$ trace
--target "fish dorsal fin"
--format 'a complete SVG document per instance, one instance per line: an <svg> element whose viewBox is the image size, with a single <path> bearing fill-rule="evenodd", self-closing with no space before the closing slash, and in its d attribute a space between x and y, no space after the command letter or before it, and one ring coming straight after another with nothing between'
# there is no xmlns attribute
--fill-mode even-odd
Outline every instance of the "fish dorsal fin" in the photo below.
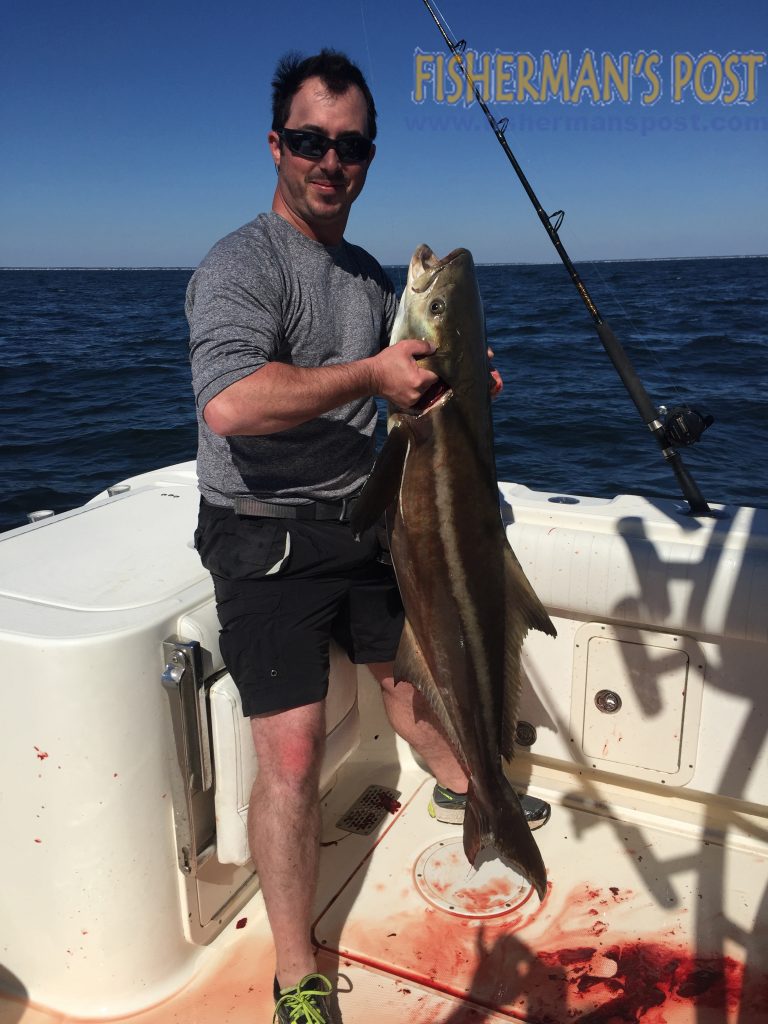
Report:
<svg viewBox="0 0 768 1024"><path fill-rule="evenodd" d="M462 764L466 765L466 759L458 736L446 708L443 698L420 648L410 625L406 620L395 660L394 677L396 683L406 681L412 684L424 697L435 714L450 743Z"/></svg>
<svg viewBox="0 0 768 1024"><path fill-rule="evenodd" d="M363 488L350 517L350 527L357 537L375 524L394 501L398 494L409 444L408 430L396 420L376 460L370 475Z"/></svg>
<svg viewBox="0 0 768 1024"><path fill-rule="evenodd" d="M510 761L514 756L514 740L518 717L522 683L521 645L529 629L536 629L555 637L556 631L549 616L533 590L511 547L506 545L504 554L505 570L505 604L506 608L505 625L503 713L501 725L500 750L502 755Z"/></svg>

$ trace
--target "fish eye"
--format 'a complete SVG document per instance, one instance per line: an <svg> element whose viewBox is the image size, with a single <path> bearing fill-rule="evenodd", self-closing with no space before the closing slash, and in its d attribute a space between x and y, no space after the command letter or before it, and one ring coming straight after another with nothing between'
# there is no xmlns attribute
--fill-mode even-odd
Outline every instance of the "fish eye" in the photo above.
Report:
<svg viewBox="0 0 768 1024"><path fill-rule="evenodd" d="M430 312L434 315L438 315L442 314L445 310L445 302L441 299L434 299L430 305Z"/></svg>

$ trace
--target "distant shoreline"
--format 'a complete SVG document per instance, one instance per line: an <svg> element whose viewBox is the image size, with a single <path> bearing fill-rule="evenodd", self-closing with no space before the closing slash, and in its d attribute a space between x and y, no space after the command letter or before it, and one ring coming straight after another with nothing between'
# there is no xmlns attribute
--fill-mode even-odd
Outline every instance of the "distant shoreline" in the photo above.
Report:
<svg viewBox="0 0 768 1024"><path fill-rule="evenodd" d="M189 266L0 266L0 272L44 271L49 272L110 272L120 271L127 272L194 271L198 265ZM768 257L768 253L759 254L702 256L644 257L601 259L583 259L574 261L575 265L630 263L668 262L687 261L738 260L764 259ZM549 260L540 262L520 261L490 262L476 262L477 267L521 267L560 266L560 260ZM399 264L383 263L383 267L407 268L408 264Z"/></svg>

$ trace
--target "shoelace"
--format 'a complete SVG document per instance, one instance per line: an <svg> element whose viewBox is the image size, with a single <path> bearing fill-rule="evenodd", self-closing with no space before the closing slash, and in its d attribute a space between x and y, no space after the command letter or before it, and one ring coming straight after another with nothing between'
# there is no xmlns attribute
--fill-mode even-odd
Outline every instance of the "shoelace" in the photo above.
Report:
<svg viewBox="0 0 768 1024"><path fill-rule="evenodd" d="M276 1003L273 1018L273 1024L278 1020L278 1010L283 1006L287 1007L292 1024L299 1024L302 1014L307 1024L327 1024L326 1018L322 1011L311 1001L313 997L327 997L332 994L333 988L328 978L320 974L310 974L301 979L297 986L283 994ZM311 979L316 979L323 985L325 989L304 987Z"/></svg>

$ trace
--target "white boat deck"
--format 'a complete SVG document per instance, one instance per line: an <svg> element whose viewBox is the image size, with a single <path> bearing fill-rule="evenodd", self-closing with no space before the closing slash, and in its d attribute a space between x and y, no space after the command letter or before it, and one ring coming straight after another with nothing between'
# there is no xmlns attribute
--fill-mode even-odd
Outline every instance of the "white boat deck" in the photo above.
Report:
<svg viewBox="0 0 768 1024"><path fill-rule="evenodd" d="M552 820L536 834L549 874L549 890L542 904L524 881L497 860L488 860L474 873L463 858L460 829L435 822L426 813L432 781L387 730L371 683L362 690L369 733L323 802L322 866L314 929L321 969L338 981L340 1011L345 1022L453 1024L518 1020L534 1023L641 1021L647 1024L757 1024L768 1019L768 921L754 894L768 891L768 838L762 823L736 814L727 824L728 847L722 834L688 820L676 820L674 800L659 813L610 805L603 790L601 806L588 809L589 795L555 773L534 792L554 801ZM266 1024L272 1013L273 952L262 901L258 892L235 916L216 942L216 956L201 959L201 969L181 990L159 1004L125 1016L79 1017L12 1000L0 1003L2 1024L71 1024L102 1019L150 1024L215 1021L219 1024ZM337 829L336 822L370 784L394 788L402 795L370 837ZM87 958L87 928L70 955ZM682 808L692 820L701 808Z"/></svg>
<svg viewBox="0 0 768 1024"><path fill-rule="evenodd" d="M323 848L314 926L320 969L337 980L344 1024L464 1024L515 1020L538 1024L764 1024L768 1021L768 780L765 595L768 535L764 516L740 514L725 525L677 522L671 512L632 498L558 506L524 489L507 488L510 540L557 621L558 639L531 637L525 663L530 684L521 711L539 734L530 751L521 748L510 770L520 786L553 802L552 819L536 833L550 883L543 903L508 867L489 858L473 873L464 859L459 828L438 824L426 814L432 781L387 724L375 685L366 672L358 672L359 744L352 672L336 735L349 754L323 797ZM138 481L133 492L21 532L0 546L0 646L6 668L6 768L0 808L6 832L0 851L0 1024L84 1024L98 1020L146 1024L268 1024L272 1017L273 950L263 904L250 866L217 855L225 848L223 821L215 820L195 757L178 775L183 752L174 741L167 689L160 684L164 640L173 632L198 638L210 661L204 701L227 679L218 657L209 583L189 545L197 501L193 471L181 466ZM400 793L370 836L343 831L336 823L371 784ZM189 872L181 865L184 798L172 789L177 775L188 787L199 841ZM594 696L608 686L622 696L622 714L599 714ZM236 798L228 841L236 848L241 823ZM92 557L81 573L78 558L86 545Z"/></svg>

